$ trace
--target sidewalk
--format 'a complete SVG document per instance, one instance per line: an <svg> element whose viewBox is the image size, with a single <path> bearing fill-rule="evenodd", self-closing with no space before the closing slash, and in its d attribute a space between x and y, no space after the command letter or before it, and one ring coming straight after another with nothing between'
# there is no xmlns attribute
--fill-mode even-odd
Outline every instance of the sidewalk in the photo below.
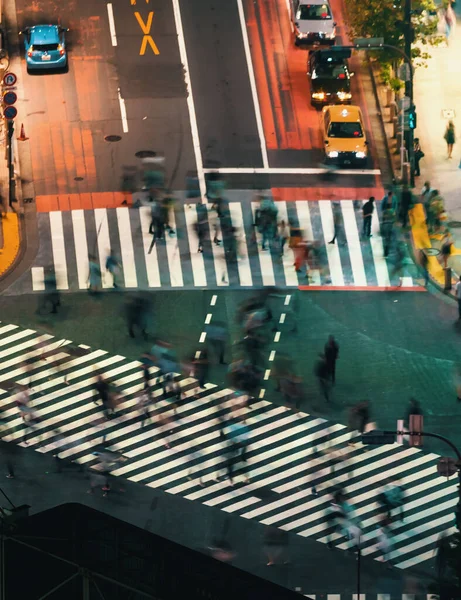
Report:
<svg viewBox="0 0 461 600"><path fill-rule="evenodd" d="M461 7L459 3L455 8L457 23L452 30L448 45L444 43L438 47L424 47L432 57L426 62L426 67L417 68L415 73L414 90L414 99L417 115L417 128L414 135L420 139L421 147L425 155L420 164L421 176L416 178L415 195L419 195L425 181L429 181L432 189L438 190L443 199L448 218L448 226L454 240L454 248L447 264L452 268L454 278L461 273L461 111L461 70L460 66L461 48ZM414 243L416 248L427 247L428 241L432 247L440 249L441 234L429 235L424 222L424 212L420 204L414 214L415 218L412 229ZM447 149L444 135L446 126L450 118L454 122L457 139L454 148L452 160L447 159ZM443 285L443 272L438 262L438 258L432 257L430 261L430 271L432 276L438 283Z"/></svg>

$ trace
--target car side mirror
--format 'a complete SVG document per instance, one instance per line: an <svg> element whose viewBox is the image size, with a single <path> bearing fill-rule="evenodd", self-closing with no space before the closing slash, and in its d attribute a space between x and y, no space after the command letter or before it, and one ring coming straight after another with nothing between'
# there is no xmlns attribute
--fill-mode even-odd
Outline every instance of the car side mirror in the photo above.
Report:
<svg viewBox="0 0 461 600"><path fill-rule="evenodd" d="M366 141L365 140L364 145L368 145L368 141Z"/></svg>
<svg viewBox="0 0 461 600"><path fill-rule="evenodd" d="M311 77L311 74L308 70L307 75L309 77Z"/></svg>
<svg viewBox="0 0 461 600"><path fill-rule="evenodd" d="M327 140L326 139L324 143L326 144L324 145L329 145L329 141Z"/></svg>
<svg viewBox="0 0 461 600"><path fill-rule="evenodd" d="M334 21L333 26L336 27L337 25L336 21L335 23Z"/></svg>
<svg viewBox="0 0 461 600"><path fill-rule="evenodd" d="M298 27L299 27L299 23L297 22L295 22L295 26Z"/></svg>

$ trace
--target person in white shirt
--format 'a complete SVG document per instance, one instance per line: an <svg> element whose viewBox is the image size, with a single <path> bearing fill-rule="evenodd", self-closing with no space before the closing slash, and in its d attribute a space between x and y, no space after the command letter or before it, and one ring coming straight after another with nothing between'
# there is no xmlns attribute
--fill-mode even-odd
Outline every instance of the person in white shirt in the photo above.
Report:
<svg viewBox="0 0 461 600"><path fill-rule="evenodd" d="M455 294L457 299L458 305L458 320L461 320L461 277L460 275L460 280L456 283L455 290Z"/></svg>

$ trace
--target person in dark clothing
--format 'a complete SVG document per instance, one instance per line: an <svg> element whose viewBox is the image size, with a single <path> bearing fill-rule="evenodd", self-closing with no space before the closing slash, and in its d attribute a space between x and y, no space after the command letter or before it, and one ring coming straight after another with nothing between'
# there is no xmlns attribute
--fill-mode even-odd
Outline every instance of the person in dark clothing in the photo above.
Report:
<svg viewBox="0 0 461 600"><path fill-rule="evenodd" d="M330 335L324 349L324 354L329 371L330 376L332 384L335 385L335 380L336 360L338 359L339 351L339 347L333 335Z"/></svg>
<svg viewBox="0 0 461 600"><path fill-rule="evenodd" d="M111 408L110 385L104 378L102 375L98 375L97 380L94 386L97 396L93 403L97 404L98 399L102 401L103 412L106 418L109 419L110 414L113 413L113 409Z"/></svg>
<svg viewBox="0 0 461 600"><path fill-rule="evenodd" d="M419 164L421 159L425 156L423 151L422 151L420 143L419 138L415 138L414 141L414 149L413 153L414 161L414 175L416 176L420 176L420 166Z"/></svg>
<svg viewBox="0 0 461 600"><path fill-rule="evenodd" d="M315 367L314 372L318 380L321 391L323 396L327 402L329 402L330 396L330 372L328 364L325 355L319 353L319 357L316 363Z"/></svg>
<svg viewBox="0 0 461 600"><path fill-rule="evenodd" d="M144 339L147 340L146 322L147 318L147 304L145 300L138 297L136 297L127 303L126 312L129 336L133 338L135 337L134 328L135 326L139 328Z"/></svg>
<svg viewBox="0 0 461 600"><path fill-rule="evenodd" d="M404 186L401 193L400 210L400 217L403 227L407 227L408 221L408 213L412 203L412 194L408 186Z"/></svg>
<svg viewBox="0 0 461 600"><path fill-rule="evenodd" d="M365 432L366 425L370 422L370 411L369 402L370 401L366 400L360 403L359 403L354 407L355 411L356 421L358 431L362 434Z"/></svg>
<svg viewBox="0 0 461 600"><path fill-rule="evenodd" d="M393 209L387 209L386 207L382 214L381 233L383 242L383 246L384 256L387 258L391 249L394 238L394 228L395 218Z"/></svg>
<svg viewBox="0 0 461 600"><path fill-rule="evenodd" d="M200 350L200 358L194 358L193 362L195 374L196 379L197 378L199 386L204 389L208 376L209 368L208 353L206 349Z"/></svg>
<svg viewBox="0 0 461 600"><path fill-rule="evenodd" d="M218 358L220 364L226 364L224 360L225 348L225 342L227 338L227 329L225 323L218 321L213 321L212 323L207 325L205 329L207 335L206 339L211 348Z"/></svg>
<svg viewBox="0 0 461 600"><path fill-rule="evenodd" d="M371 196L368 201L364 204L362 209L363 219L363 235L366 237L371 237L371 231L372 217L374 210L374 204L375 198Z"/></svg>

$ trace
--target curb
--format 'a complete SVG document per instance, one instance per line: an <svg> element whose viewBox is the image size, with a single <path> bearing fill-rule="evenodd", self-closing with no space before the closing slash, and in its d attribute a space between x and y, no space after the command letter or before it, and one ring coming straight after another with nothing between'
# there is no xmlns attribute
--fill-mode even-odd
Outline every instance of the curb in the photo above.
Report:
<svg viewBox="0 0 461 600"><path fill-rule="evenodd" d="M397 163L397 155L393 155L386 130L386 128L383 113L383 107L380 96L380 85L376 80L376 74L373 68L372 62L368 59L369 70L375 96L379 112L378 114L386 144L386 149L387 157L393 179L393 185L395 185L397 181L395 168ZM443 285L442 285L429 273L431 284L440 292L444 294L445 296L455 298L453 290L445 290ZM411 231L407 245L410 250L415 265L419 266L419 261L416 256L416 252L417 250L412 230ZM415 202L414 205L419 204L419 202ZM454 281L452 276L452 283Z"/></svg>

